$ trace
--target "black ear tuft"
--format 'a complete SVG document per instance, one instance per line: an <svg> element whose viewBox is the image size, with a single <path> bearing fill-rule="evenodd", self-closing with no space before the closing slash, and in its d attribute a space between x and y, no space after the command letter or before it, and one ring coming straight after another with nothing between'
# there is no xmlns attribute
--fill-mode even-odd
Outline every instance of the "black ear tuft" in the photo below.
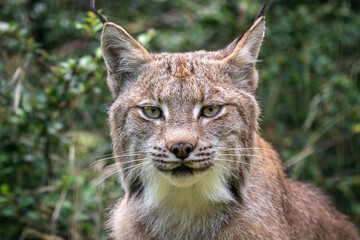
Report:
<svg viewBox="0 0 360 240"><path fill-rule="evenodd" d="M103 24L108 22L108 21L102 14L98 13L96 9L95 10L95 6L90 6L87 2L83 0L79 0L80 3L84 6L90 11L94 13ZM95 2L96 1L92 2L95 3Z"/></svg>
<svg viewBox="0 0 360 240"><path fill-rule="evenodd" d="M269 0L265 0L265 1L262 6L257 15L255 19L259 18L260 17L265 16L265 11L267 6L269 2Z"/></svg>

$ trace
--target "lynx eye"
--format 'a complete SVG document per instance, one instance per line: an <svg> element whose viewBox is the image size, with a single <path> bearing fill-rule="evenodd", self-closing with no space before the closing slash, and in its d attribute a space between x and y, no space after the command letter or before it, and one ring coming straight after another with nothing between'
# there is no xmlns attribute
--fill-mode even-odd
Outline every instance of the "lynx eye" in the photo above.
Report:
<svg viewBox="0 0 360 240"><path fill-rule="evenodd" d="M223 106L215 105L209 105L211 106L207 106L203 108L201 114L203 115L201 116L209 117L213 117L219 113L222 107Z"/></svg>
<svg viewBox="0 0 360 240"><path fill-rule="evenodd" d="M162 112L158 107L152 106L146 106L141 108L143 112L147 117L156 119L162 117Z"/></svg>

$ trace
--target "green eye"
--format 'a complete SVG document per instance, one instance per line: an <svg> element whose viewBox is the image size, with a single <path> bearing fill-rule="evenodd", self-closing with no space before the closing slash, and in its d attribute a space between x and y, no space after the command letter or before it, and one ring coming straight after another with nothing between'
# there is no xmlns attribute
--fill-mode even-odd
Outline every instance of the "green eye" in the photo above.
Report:
<svg viewBox="0 0 360 240"><path fill-rule="evenodd" d="M143 112L147 117L152 118L158 118L162 117L162 113L160 109L156 107L152 106L145 106L147 107L142 107Z"/></svg>
<svg viewBox="0 0 360 240"><path fill-rule="evenodd" d="M209 105L211 106L207 106L202 109L202 116L208 117L212 117L219 113L222 107L218 105Z"/></svg>

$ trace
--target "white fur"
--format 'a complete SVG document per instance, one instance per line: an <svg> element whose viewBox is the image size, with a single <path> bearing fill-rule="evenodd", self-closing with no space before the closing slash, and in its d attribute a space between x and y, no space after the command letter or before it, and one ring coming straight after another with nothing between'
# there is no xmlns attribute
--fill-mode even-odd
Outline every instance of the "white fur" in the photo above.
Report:
<svg viewBox="0 0 360 240"><path fill-rule="evenodd" d="M196 119L197 119L200 114L200 112L203 106L201 103L196 103L194 107L193 114L193 118Z"/></svg>
<svg viewBox="0 0 360 240"><path fill-rule="evenodd" d="M226 180L231 171L225 166L214 165L210 170L194 176L182 177L181 178L163 174L152 168L151 164L143 166L143 179L145 183L143 201L138 202L144 210L142 213L142 217L154 236L168 236L171 232L171 239L187 239L191 236L195 236L199 234L211 235L216 230L220 227L218 219L222 217L217 213L220 207L224 204L236 203L227 185Z"/></svg>
<svg viewBox="0 0 360 240"><path fill-rule="evenodd" d="M165 118L166 119L170 118L170 114L169 109L166 103L162 103L161 105L160 103L160 106Z"/></svg>

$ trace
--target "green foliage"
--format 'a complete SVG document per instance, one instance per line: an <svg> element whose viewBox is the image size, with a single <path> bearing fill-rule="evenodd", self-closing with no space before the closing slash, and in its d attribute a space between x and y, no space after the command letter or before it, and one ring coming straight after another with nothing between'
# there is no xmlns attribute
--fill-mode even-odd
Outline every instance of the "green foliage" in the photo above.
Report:
<svg viewBox="0 0 360 240"><path fill-rule="evenodd" d="M105 83L106 72L99 48L101 24L92 13L88 13L75 0L57 1L5 0L0 5L0 226L0 238L4 240L33 238L44 239L105 239L104 223L107 210L121 195L122 190L114 177L95 185L108 175L106 165L111 163L113 159L107 159L111 146L108 136L107 110L112 100ZM260 56L262 60L258 65L261 80L258 93L263 111L262 133L277 149L288 166L289 176L317 185L330 195L337 207L359 225L360 221L360 96L359 92L360 62L360 27L359 4L351 0L339 1L335 0L319 1L311 2L273 1L267 13L267 34ZM123 26L151 51L190 51L199 49L214 50L223 47L247 28L261 5L261 1L210 0L196 1L166 1L162 0L140 1L98 1L97 5L110 20ZM97 159L103 160L91 165Z"/></svg>
<svg viewBox="0 0 360 240"><path fill-rule="evenodd" d="M340 210L349 215L359 224L360 194L359 190L360 166L360 140L358 128L360 120L360 107L359 80L360 64L359 46L360 35L359 31L360 19L355 10L357 6L353 6L347 1L329 1L321 5L298 4L289 10L289 5L274 7L271 16L269 13L267 36L262 53L265 59L260 90L264 112L263 134L269 139L280 152L287 165L292 167L288 170L293 178L314 183L326 192L331 195Z"/></svg>

